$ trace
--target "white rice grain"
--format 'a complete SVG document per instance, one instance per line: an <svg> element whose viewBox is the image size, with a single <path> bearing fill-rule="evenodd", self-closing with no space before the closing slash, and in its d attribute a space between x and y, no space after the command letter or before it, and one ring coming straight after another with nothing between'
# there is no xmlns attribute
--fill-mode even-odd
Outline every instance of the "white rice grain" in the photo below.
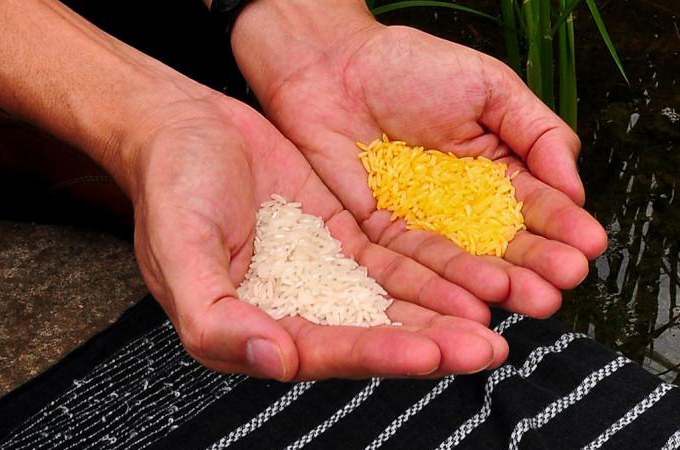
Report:
<svg viewBox="0 0 680 450"><path fill-rule="evenodd" d="M237 291L240 298L261 308L276 320L286 316L300 316L314 323L328 325L374 326L391 323L385 312L392 300L386 297L387 293L378 283L367 275L367 269L342 253L341 243L332 236L320 218L301 212L300 203L287 203L283 197L273 194L271 200L264 202L257 214L256 236L252 261L245 278Z"/></svg>

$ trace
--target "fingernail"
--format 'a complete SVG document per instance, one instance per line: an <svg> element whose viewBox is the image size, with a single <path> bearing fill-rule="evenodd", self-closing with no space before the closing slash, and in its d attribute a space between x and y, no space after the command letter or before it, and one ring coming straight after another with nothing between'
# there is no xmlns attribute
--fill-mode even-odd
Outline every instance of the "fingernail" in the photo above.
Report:
<svg viewBox="0 0 680 450"><path fill-rule="evenodd" d="M430 369L415 373L411 374L407 374L407 376L427 376L435 372L439 367L438 363L437 366L434 367Z"/></svg>
<svg viewBox="0 0 680 450"><path fill-rule="evenodd" d="M278 379L285 379L286 371L282 353L279 347L269 340L262 338L253 338L247 341L246 350L246 355L248 363L256 370L258 374L264 377Z"/></svg>
<svg viewBox="0 0 680 450"><path fill-rule="evenodd" d="M469 375L481 372L488 369L492 364L494 360L495 349L493 344L487 337L477 336L481 340L477 343L483 345L486 349L478 348L478 352L480 353L483 351L489 351L488 360L480 366L476 368L463 373L461 373L465 375Z"/></svg>
<svg viewBox="0 0 680 450"><path fill-rule="evenodd" d="M586 271L584 275L582 277L578 282L576 285L577 286L581 284L588 276L589 275L589 271Z"/></svg>
<svg viewBox="0 0 680 450"><path fill-rule="evenodd" d="M463 375L470 375L478 373L483 371L489 368L493 361L493 357L490 361L483 366L477 369L467 372L460 373Z"/></svg>

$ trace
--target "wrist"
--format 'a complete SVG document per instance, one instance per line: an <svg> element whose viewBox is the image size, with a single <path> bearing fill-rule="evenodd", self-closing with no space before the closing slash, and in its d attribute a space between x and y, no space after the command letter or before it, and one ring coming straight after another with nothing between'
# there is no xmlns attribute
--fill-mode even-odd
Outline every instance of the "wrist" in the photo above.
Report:
<svg viewBox="0 0 680 450"><path fill-rule="evenodd" d="M367 7L364 0L339 0L329 3L316 0L254 0L247 5L236 20L231 36L232 49L239 67L265 108L267 100L283 81L302 68L324 58L334 62L344 55L336 54L334 50L341 47L345 49L351 48L351 42L360 42L359 37L373 29L382 27L373 17Z"/></svg>
<svg viewBox="0 0 680 450"><path fill-rule="evenodd" d="M31 123L78 148L110 173L129 196L132 192L134 180L130 175L133 171L136 143L150 125L150 119L165 105L184 95L193 95L194 83L160 63L104 33L58 2L31 0L8 0L0 3L0 19L6 39L0 39L0 85L0 106L12 116Z"/></svg>
<svg viewBox="0 0 680 450"><path fill-rule="evenodd" d="M61 107L35 114L28 115L28 119L75 146L90 157L112 176L116 182L133 202L140 171L140 154L149 138L160 128L179 119L182 111L177 107L218 93L185 77L159 62L130 49L134 52L112 66L107 79L97 80L103 84L95 87L103 92L99 95L93 94L91 89L77 90L66 90L65 104L69 106L66 111ZM126 49L117 49L124 54ZM100 57L100 64L106 58Z"/></svg>
<svg viewBox="0 0 680 450"><path fill-rule="evenodd" d="M191 114L191 105L197 100L221 95L175 72L159 63L159 67L146 74L135 73L125 89L125 93L117 104L93 106L91 125L76 137L76 144L109 172L134 203L140 177L143 173L144 156L142 155L150 139L164 127L182 120L184 114Z"/></svg>

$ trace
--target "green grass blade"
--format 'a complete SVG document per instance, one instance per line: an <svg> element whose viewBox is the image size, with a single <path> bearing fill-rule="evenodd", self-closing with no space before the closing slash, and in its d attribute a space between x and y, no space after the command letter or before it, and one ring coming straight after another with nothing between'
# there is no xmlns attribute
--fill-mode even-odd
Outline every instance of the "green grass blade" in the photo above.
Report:
<svg viewBox="0 0 680 450"><path fill-rule="evenodd" d="M516 28L515 15L513 4L516 0L501 0L502 19L504 23L504 32L508 63L512 69L519 74L521 74L521 68L519 46L517 30Z"/></svg>
<svg viewBox="0 0 680 450"><path fill-rule="evenodd" d="M551 109L555 109L554 94L554 80L553 57L553 40L551 32L551 0L540 0L536 3L538 6L538 30L540 42L541 74L542 99Z"/></svg>
<svg viewBox="0 0 680 450"><path fill-rule="evenodd" d="M523 0L522 8L527 32L527 39L529 48L528 53L526 70L527 72L527 83L530 88L537 96L543 100L542 95L543 95L541 66L541 55L540 53L541 43L538 25L538 13L534 3L538 0Z"/></svg>
<svg viewBox="0 0 680 450"><path fill-rule="evenodd" d="M594 19L598 29L610 53L627 84L630 84L626 74L604 23L600 13L594 0L586 0L586 2Z"/></svg>
<svg viewBox="0 0 680 450"><path fill-rule="evenodd" d="M569 48L568 62L569 64L569 75L568 79L569 85L569 101L571 105L570 108L573 109L572 127L576 132L577 126L578 99L577 90L576 59L575 54L575 38L574 15L568 18L566 23L567 27L567 36Z"/></svg>
<svg viewBox="0 0 680 450"><path fill-rule="evenodd" d="M375 1L376 0L366 0L366 3L369 9L372 9L374 7Z"/></svg>
<svg viewBox="0 0 680 450"><path fill-rule="evenodd" d="M542 0L532 0L530 4L531 4L531 9L533 20L534 25L537 27L539 26L540 16L539 18L540 12L540 1Z"/></svg>
<svg viewBox="0 0 680 450"><path fill-rule="evenodd" d="M575 57L573 15L568 14L566 20L557 28L558 46L559 95L559 114L566 123L576 132L577 126L577 91L576 82ZM562 12L567 11L566 0L559 0L560 10Z"/></svg>
<svg viewBox="0 0 680 450"><path fill-rule="evenodd" d="M520 0L517 0L512 2L514 7L517 19L520 25L520 28L525 38L528 36L527 28L526 25L523 14L522 8L520 5Z"/></svg>
<svg viewBox="0 0 680 450"><path fill-rule="evenodd" d="M560 6L560 14L555 21L551 30L553 37L557 32L558 28L566 21L569 16L573 17L572 13L577 6L583 1L581 0L572 0L569 4L563 8ZM560 5L562 4L562 1L560 0Z"/></svg>
<svg viewBox="0 0 680 450"><path fill-rule="evenodd" d="M503 23L499 18L471 8L456 4L441 1L413 0L408 1L400 1L374 8L370 11L376 16L387 12L412 7L423 7L421 6L440 7L447 8L472 14L503 24Z"/></svg>

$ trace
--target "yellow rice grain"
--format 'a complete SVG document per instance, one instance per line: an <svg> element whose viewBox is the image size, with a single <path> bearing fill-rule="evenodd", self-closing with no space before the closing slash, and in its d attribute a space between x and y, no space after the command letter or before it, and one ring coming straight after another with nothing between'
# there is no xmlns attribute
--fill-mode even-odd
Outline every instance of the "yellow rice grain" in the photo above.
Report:
<svg viewBox="0 0 680 450"><path fill-rule="evenodd" d="M507 176L507 164L494 162L484 157L473 157L458 158L454 155L436 150L426 150L422 147L411 147L401 141L390 141L384 133L382 137L368 145L356 143L361 150L359 157L368 174L368 183L377 202L377 208L392 211L391 219L404 218L408 229L416 229L434 231L445 236L472 254L503 256L510 241L518 231L526 229L521 211L523 204L515 199L515 189L511 182L520 172L516 171Z"/></svg>

